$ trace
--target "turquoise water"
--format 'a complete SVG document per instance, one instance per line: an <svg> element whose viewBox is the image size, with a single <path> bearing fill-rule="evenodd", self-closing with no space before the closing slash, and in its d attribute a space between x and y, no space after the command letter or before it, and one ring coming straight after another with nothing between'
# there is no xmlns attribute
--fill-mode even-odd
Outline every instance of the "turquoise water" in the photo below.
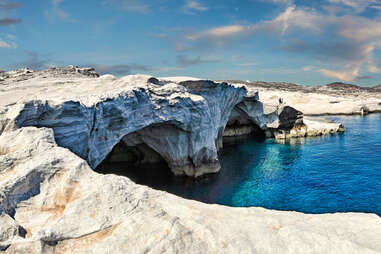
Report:
<svg viewBox="0 0 381 254"><path fill-rule="evenodd" d="M336 135L317 138L309 138L294 142L289 142L285 144L279 144L273 141L257 142L251 140L230 149L230 153L224 155L222 159L224 167L230 168L245 167L245 174L239 182L229 187L230 190L214 201L218 203L233 206L259 206L273 209L298 211L310 213L349 212L372 212L381 215L381 115L373 115L365 117L333 117L334 120L342 122L346 128L346 133L342 135ZM238 155L242 158L237 160Z"/></svg>
<svg viewBox="0 0 381 254"><path fill-rule="evenodd" d="M238 144L225 146L220 157L222 168L219 174L211 175L196 181L185 178L179 178L157 171L127 175L138 183L145 184L188 198L210 203L215 203L237 207L245 207L256 206L280 210L289 210L310 213L354 212L371 212L381 215L381 115L375 114L364 117L354 116L326 117L343 123L346 129L346 133L323 137L300 139L281 144L273 140L266 140L248 139Z"/></svg>

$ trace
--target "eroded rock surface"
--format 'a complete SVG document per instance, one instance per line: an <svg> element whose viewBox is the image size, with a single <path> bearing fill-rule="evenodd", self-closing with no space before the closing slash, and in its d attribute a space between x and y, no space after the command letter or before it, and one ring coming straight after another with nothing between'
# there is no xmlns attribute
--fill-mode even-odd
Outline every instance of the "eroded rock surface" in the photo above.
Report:
<svg viewBox="0 0 381 254"><path fill-rule="evenodd" d="M15 220L5 213L1 213L0 216L0 251L4 251L5 250L13 243L19 240L22 240L26 233L24 229L17 224Z"/></svg>
<svg viewBox="0 0 381 254"><path fill-rule="evenodd" d="M340 214L311 215L294 212L285 212L268 210L261 208L236 208L204 204L196 201L186 200L164 192L153 190L148 187L135 184L127 178L114 175L101 175L94 172L85 161L68 150L55 144L52 130L46 128L26 127L0 135L1 161L13 165L0 172L0 194L9 198L7 202L1 201L1 214L11 213L11 216L6 215L9 227L0 234L5 240L10 239L10 244L3 247L7 253L191 253L379 253L381 249L381 220L377 215L352 213ZM25 235L19 235L16 229L16 224L25 229Z"/></svg>
<svg viewBox="0 0 381 254"><path fill-rule="evenodd" d="M27 68L24 68L17 70L5 72L0 72L0 85L13 84L13 83L27 80L38 77L43 78L54 78L65 77L65 78L69 77L73 78L78 77L99 77L99 73L98 75L93 68L83 68L71 66L66 67L62 67L58 68L54 67L49 69L39 71L35 71Z"/></svg>
<svg viewBox="0 0 381 254"><path fill-rule="evenodd" d="M219 131L223 130L230 112L235 105L245 99L246 90L243 86L238 88L227 84L218 84L211 82L201 82L204 86L197 83L186 86L168 82L159 84L150 77L141 75L115 79L111 77L87 78L70 76L66 78L48 77L37 77L5 86L6 92L0 95L3 106L0 110L0 130L5 131L28 126L48 127L54 130L55 138L60 146L68 148L82 158L86 159L90 165L94 168L101 162L118 142L126 136L135 132L143 133L139 141L128 139L136 146L139 142L145 143L157 152L161 154L176 174L184 174L195 176L218 171L219 167L217 155L217 149L215 145ZM10 99L9 94L16 91L19 86L31 92L26 96L17 97L17 93ZM42 87L44 91L35 91ZM148 135L153 131L155 135Z"/></svg>
<svg viewBox="0 0 381 254"><path fill-rule="evenodd" d="M222 146L223 136L242 135L254 132L265 132L268 137L278 137L278 129L287 134L293 128L293 136L305 137L309 132L292 127L302 125L302 114L291 114L291 107L267 107L259 100L258 93L249 93L244 86L234 86L227 83L218 83L202 80L180 81L176 82L142 75L132 75L117 79L110 75L98 77L91 68L66 67L34 72L30 70L20 70L3 74L7 81L1 86L0 101L0 133L28 126L46 127L53 129L56 142L61 146L67 148L88 162L92 168L96 168L122 139L127 146L146 145L160 155L176 175L200 176L204 174L217 172L220 168L217 152Z"/></svg>
<svg viewBox="0 0 381 254"><path fill-rule="evenodd" d="M381 90L377 87L362 87L350 84L336 83L320 86L305 86L282 82L247 82L235 80L231 80L229 83L245 85L249 92L260 92L261 101L266 105L277 105L279 98L283 99L286 105L290 106L304 113L304 115L357 115L371 113L377 113L381 112Z"/></svg>
<svg viewBox="0 0 381 254"><path fill-rule="evenodd" d="M334 252L357 253L375 253L381 250L380 240L381 224L378 216L369 214L308 215L294 212L280 212L257 208L233 208L216 205L209 205L181 198L134 183L127 178L113 175L102 175L91 170L109 156L118 143L126 145L134 160L145 160L144 153L156 152L150 159L164 159L174 173L195 176L218 171L219 166L217 152L222 146L222 137L262 132L266 135L276 136L280 130L286 136L306 136L310 130L322 131L322 123L328 129L339 124L303 120L299 111L290 108L268 105L260 101L256 92L248 92L246 87L208 81L193 80L184 82L180 79L157 79L150 76L134 75L117 79L109 74L97 78L89 68L82 73L72 66L66 70L32 72L28 70L7 74L0 87L0 249L8 253L190 253L325 253Z"/></svg>

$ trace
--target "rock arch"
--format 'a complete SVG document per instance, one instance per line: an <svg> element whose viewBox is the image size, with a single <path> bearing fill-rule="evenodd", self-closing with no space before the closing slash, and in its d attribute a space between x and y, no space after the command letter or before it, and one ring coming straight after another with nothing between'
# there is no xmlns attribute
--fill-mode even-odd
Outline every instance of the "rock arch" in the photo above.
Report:
<svg viewBox="0 0 381 254"><path fill-rule="evenodd" d="M233 110L227 123L224 130L223 137L245 136L253 134L257 135L262 136L264 135L264 131L261 128L258 122L257 122L253 119L243 110L238 106L236 106Z"/></svg>
<svg viewBox="0 0 381 254"><path fill-rule="evenodd" d="M214 160L210 161L210 152L205 149L202 149L193 155L191 140L191 133L179 128L171 123L160 123L158 124L153 124L141 129L123 136L117 144L112 149L105 159L100 165L114 162L121 162L129 164L133 166L145 168L154 166L166 164L173 174L178 175L198 176L199 172L203 172L202 168L207 167L209 171L214 167L216 171L220 170L218 160Z"/></svg>
<svg viewBox="0 0 381 254"><path fill-rule="evenodd" d="M108 154L101 164L108 163L116 163L120 162L130 164L139 167L148 167L155 164L166 164L172 168L176 165L176 159L180 159L181 155L177 150L180 146L183 150L188 148L186 142L188 140L187 133L174 125L169 123L159 123L155 124L152 124L146 127L123 136ZM180 144L185 145L182 148Z"/></svg>
<svg viewBox="0 0 381 254"><path fill-rule="evenodd" d="M247 99L239 103L233 108L231 112L224 128L221 135L221 139L219 143L224 142L228 142L243 138L247 136L254 136L262 138L266 137L266 131L269 125L272 121L276 121L277 117L276 112L272 111L271 113L266 115L264 111L264 107L262 103L256 99L247 98ZM222 144L219 144L218 148L222 148Z"/></svg>

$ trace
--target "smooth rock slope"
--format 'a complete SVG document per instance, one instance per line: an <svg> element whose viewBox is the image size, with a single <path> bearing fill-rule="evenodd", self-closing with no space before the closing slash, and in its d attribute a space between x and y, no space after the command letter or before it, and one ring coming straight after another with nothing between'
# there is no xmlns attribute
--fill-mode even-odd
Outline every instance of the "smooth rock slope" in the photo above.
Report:
<svg viewBox="0 0 381 254"><path fill-rule="evenodd" d="M0 210L8 224L1 224L0 247L7 253L173 253L379 253L381 249L381 221L378 216L370 214L339 214L311 215L294 212L284 212L268 210L260 208L234 208L217 205L209 205L185 199L166 193L135 184L127 178L113 175L100 175L91 170L85 161L66 149L55 145L53 131L46 128L26 127L0 135L1 153L0 193L2 198Z"/></svg>

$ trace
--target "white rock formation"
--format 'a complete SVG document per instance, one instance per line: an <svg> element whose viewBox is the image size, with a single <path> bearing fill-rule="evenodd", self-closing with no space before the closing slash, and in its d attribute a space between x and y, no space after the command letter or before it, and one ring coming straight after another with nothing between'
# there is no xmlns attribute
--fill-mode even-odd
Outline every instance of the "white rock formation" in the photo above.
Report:
<svg viewBox="0 0 381 254"><path fill-rule="evenodd" d="M340 90L335 90L324 87L317 87L300 86L287 84L255 82L255 83L244 84L247 88L249 92L259 92L261 96L261 100L265 105L270 106L278 105L279 98L282 98L286 104L300 111L305 115L317 116L326 115L346 115L361 114L362 110L365 114L370 113L377 113L381 112L381 91L367 88L354 90L350 88L344 88Z"/></svg>
<svg viewBox="0 0 381 254"><path fill-rule="evenodd" d="M164 192L135 184L127 178L113 175L100 175L91 170L85 161L66 149L55 145L53 131L46 128L25 127L17 130L4 133L0 136L1 162L2 170L0 174L1 211L12 215L12 219L6 215L7 225L1 224L1 245L10 244L5 253L164 253L379 253L381 249L381 220L377 215L352 213L340 214L311 215L294 212L284 212L268 210L260 208L235 208L204 204L196 201L186 200ZM16 225L20 225L21 230L16 230Z"/></svg>
<svg viewBox="0 0 381 254"><path fill-rule="evenodd" d="M0 97L0 132L11 130L27 126L47 127L53 129L56 141L61 146L67 148L85 160L94 168L101 163L112 150L115 145L123 139L128 145L145 144L161 155L176 175L199 176L203 174L217 172L220 168L217 152L222 145L222 140L227 122L237 118L244 129L227 130L227 135L247 134L258 127L269 136L279 136L276 131L280 127L285 134L289 132L296 120L296 114L287 114L282 118L283 108L264 107L258 99L258 93L253 93L249 96L245 87L207 81L185 81L174 83L170 80L158 79L142 75L132 75L117 79L111 76L98 77L91 69L70 67L61 69L57 68L38 72L27 70L3 74L7 79L2 83ZM293 135L304 136L309 132L293 129Z"/></svg>
<svg viewBox="0 0 381 254"><path fill-rule="evenodd" d="M261 104L256 93L249 95L244 87L201 81L175 83L146 76L134 75L118 79L112 76L97 77L91 70L71 67L63 70L33 72L29 70L3 75L0 84L0 248L8 253L205 253L376 253L381 251L381 222L378 216L370 214L307 215L295 212L280 212L257 208L233 208L216 205L209 205L185 199L144 186L137 185L127 178L113 175L102 175L91 170L110 154L115 145L121 141L133 146L145 144L161 155L169 165L174 173L195 176L219 170L217 150L221 148L222 137L232 130L236 134L246 134L245 127L251 126L251 130L269 132L274 135L283 128L286 134L308 135L308 129L319 131L321 125L308 120L303 124L300 113L287 107L273 107ZM324 122L325 129L333 127ZM307 132L298 132L299 127Z"/></svg>
<svg viewBox="0 0 381 254"><path fill-rule="evenodd" d="M124 136L138 131L143 134L141 140L134 140L135 143L143 142L162 155L175 174L185 174L193 176L219 171L216 143L217 139L222 137L222 133L229 116L229 112L239 103L245 99L246 89L242 87L238 88L225 84L218 85L211 82L190 84L183 86L173 83L158 85L148 82L150 76L129 76L120 79L107 82L103 79L83 78L79 80L72 79L66 80L51 79L42 81L34 79L29 80L18 85L31 90L33 97L15 101L7 102L14 105L3 107L0 117L0 130L5 131L26 126L42 126L54 129L55 138L60 146L68 148L87 161L94 168L103 160L112 149ZM48 90L43 93L38 92L39 97L35 97L35 87L41 87L40 82L44 82L42 86ZM4 98L1 102L6 101L7 94L3 93ZM17 89L11 85L9 92ZM85 86L86 94L81 91ZM98 89L101 84L104 89Z"/></svg>
<svg viewBox="0 0 381 254"><path fill-rule="evenodd" d="M23 231L21 227L17 224L15 220L5 213L1 213L0 216L0 251L3 251L9 247L12 243L23 240L23 237L25 237L25 231Z"/></svg>

